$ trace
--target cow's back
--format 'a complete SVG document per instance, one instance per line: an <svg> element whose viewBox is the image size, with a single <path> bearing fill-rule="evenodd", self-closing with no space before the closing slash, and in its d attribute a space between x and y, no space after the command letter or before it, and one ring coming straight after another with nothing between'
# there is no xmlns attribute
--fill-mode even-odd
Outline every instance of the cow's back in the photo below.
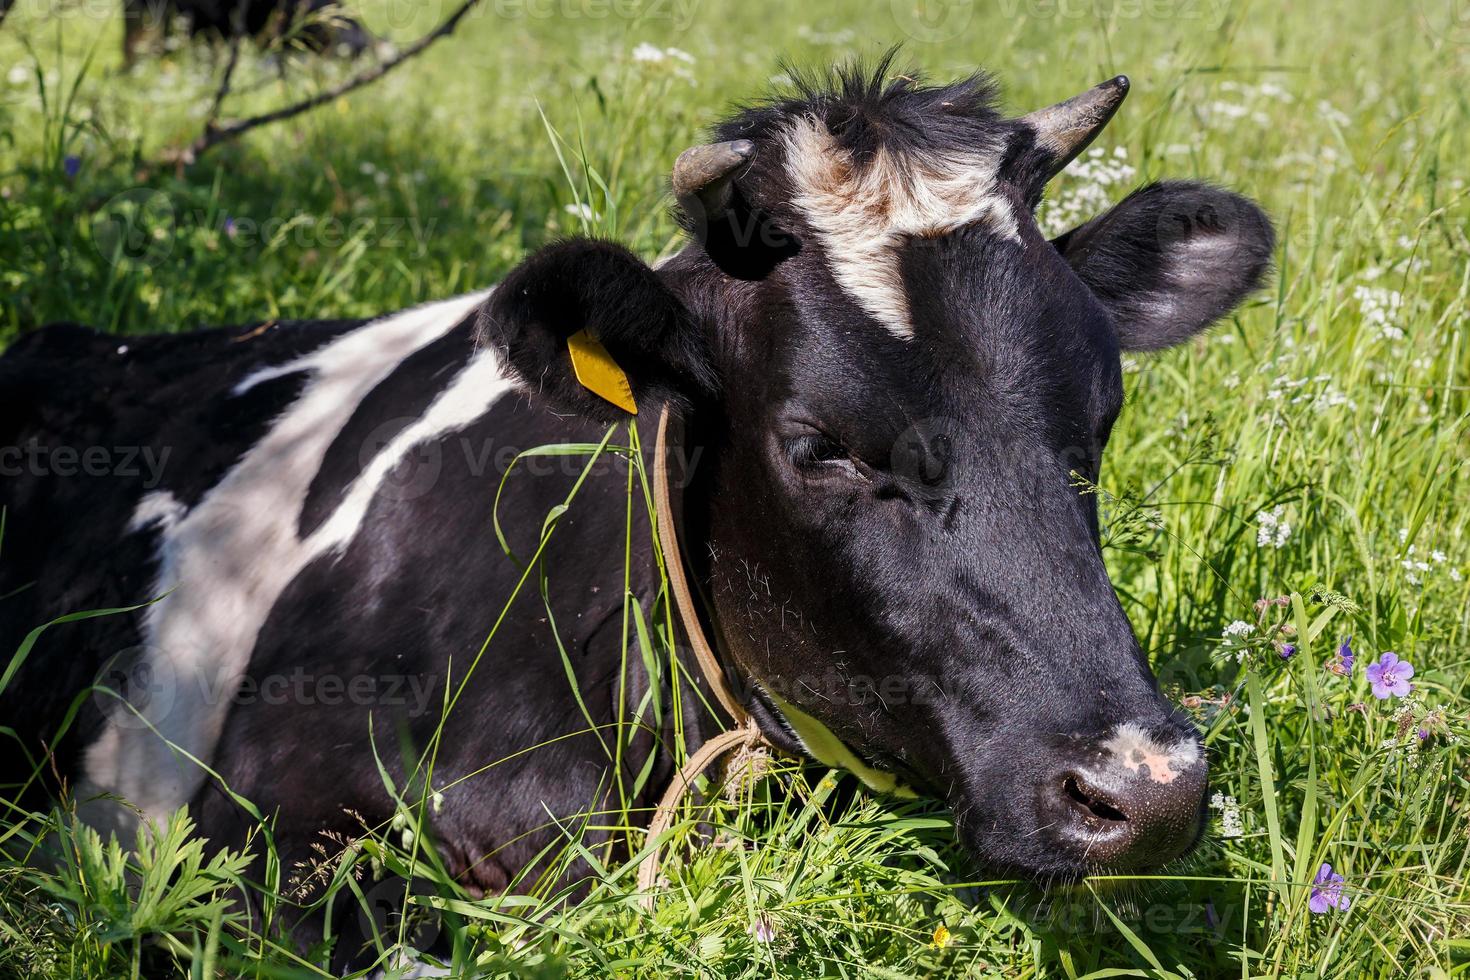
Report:
<svg viewBox="0 0 1470 980"><path fill-rule="evenodd" d="M68 323L50 325L21 336L0 358L0 505L6 517L0 544L0 658L7 662L34 628L60 617L94 610L132 606L156 598L157 560L154 529L137 522L141 501L164 486L183 504L196 503L298 393L302 379L284 379L237 398L231 391L240 380L270 364L286 362L359 325L362 321L284 322L174 334L118 337ZM62 774L76 772L76 752L96 736L101 714L84 702L64 740L52 742L71 705L111 659L128 659L142 643L138 615L114 615L65 624L42 635L0 696L0 718L24 737L32 758L0 753L0 782L27 779L45 744L55 750Z"/></svg>

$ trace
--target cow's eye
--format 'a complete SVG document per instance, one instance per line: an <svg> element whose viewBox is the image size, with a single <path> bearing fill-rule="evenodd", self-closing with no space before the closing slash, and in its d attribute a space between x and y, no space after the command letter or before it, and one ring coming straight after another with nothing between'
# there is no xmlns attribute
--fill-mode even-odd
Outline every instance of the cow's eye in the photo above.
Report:
<svg viewBox="0 0 1470 980"><path fill-rule="evenodd" d="M851 467L853 463L852 455L841 443L821 432L809 432L791 439L787 444L787 449L793 463L799 467L838 466L845 465Z"/></svg>

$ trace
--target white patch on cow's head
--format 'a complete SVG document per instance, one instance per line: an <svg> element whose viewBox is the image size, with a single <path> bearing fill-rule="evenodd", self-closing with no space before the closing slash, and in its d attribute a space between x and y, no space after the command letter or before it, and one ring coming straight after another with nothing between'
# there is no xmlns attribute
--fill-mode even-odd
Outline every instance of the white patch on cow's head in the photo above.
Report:
<svg viewBox="0 0 1470 980"><path fill-rule="evenodd" d="M1200 749L1196 740L1183 738L1168 747L1153 739L1140 725L1130 722L1117 726L1112 736L1102 743L1102 748L1111 754L1119 766L1143 776L1146 766L1148 777L1159 784L1168 784L1199 762Z"/></svg>
<svg viewBox="0 0 1470 980"><path fill-rule="evenodd" d="M391 471L412 449L470 424L516 386L491 350L476 352L421 416L400 431L367 462L331 516L305 539L298 536L301 507L330 447L366 397L408 357L464 321L489 294L482 292L402 312L368 323L289 363L260 370L235 388L236 395L269 378L302 372L311 376L297 398L221 480L190 510L160 491L140 500L129 527L159 529L159 571L154 594L163 596L143 613L142 635L153 669L176 685L176 696L140 707L138 720L121 727L113 718L86 751L82 799L107 792L127 800L136 810L118 806L89 808L88 821L124 832L138 814L155 821L191 799L206 776L184 753L207 764L262 627L277 599L306 565L318 556L343 549L360 529L369 505Z"/></svg>
<svg viewBox="0 0 1470 980"><path fill-rule="evenodd" d="M899 338L912 338L913 326L898 261L898 247L908 238L936 237L984 219L1002 235L1019 241L1017 220L1009 201L997 192L998 153L987 150L941 153L929 159L902 158L883 147L860 167L820 120L810 115L796 118L784 134L787 169L795 188L793 201L820 236L837 282L855 301Z"/></svg>

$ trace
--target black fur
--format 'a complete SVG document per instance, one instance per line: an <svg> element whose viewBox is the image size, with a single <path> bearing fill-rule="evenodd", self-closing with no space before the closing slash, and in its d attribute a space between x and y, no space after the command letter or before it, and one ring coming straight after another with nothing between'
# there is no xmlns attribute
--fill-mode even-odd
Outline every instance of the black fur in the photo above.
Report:
<svg viewBox="0 0 1470 980"><path fill-rule="evenodd" d="M1240 195L1196 182L1161 182L1142 188L1109 211L1055 239L1053 243L1109 310L1125 350L1156 350L1174 346L1223 317L1260 286L1269 269L1275 240L1271 222L1257 205Z"/></svg>

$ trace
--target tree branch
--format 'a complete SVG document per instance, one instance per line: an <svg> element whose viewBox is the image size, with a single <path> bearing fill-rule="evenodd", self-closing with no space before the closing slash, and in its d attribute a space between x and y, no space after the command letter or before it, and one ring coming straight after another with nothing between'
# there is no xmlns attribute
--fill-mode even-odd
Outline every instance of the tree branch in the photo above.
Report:
<svg viewBox="0 0 1470 980"><path fill-rule="evenodd" d="M238 53L238 41L231 52L231 56L207 117L203 133L188 145L164 152L163 162L176 164L180 169L193 164L205 153L217 145L234 139L255 128L291 118L333 101L382 77L395 68L418 55L440 39L452 33L466 15L480 0L463 0L459 7L434 29L403 49L391 58L364 69L341 83L295 103L242 119L219 121L218 114L223 100L229 93Z"/></svg>

